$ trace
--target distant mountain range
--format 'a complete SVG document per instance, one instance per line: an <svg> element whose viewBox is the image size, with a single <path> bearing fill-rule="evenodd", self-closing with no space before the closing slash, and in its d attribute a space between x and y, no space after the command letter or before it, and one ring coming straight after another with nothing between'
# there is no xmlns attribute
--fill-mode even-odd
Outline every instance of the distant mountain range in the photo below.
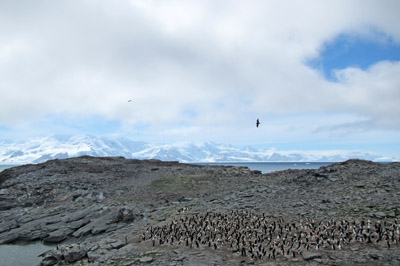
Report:
<svg viewBox="0 0 400 266"><path fill-rule="evenodd" d="M169 144L161 145L129 140L125 138L103 137L99 137L86 135L82 136L62 136L55 135L43 138L36 138L23 142L18 142L7 140L0 140L0 164L5 165L34 163L38 163L53 159L60 159L84 155L99 156L122 156L126 158L147 159L156 159L172 161L189 162L292 162L336 162L354 158L364 159L376 161L392 161L398 159L385 157L369 152L347 151L281 151L273 148L269 149L259 149L251 147L240 148L229 145L218 144L211 142L206 142L199 144Z"/></svg>

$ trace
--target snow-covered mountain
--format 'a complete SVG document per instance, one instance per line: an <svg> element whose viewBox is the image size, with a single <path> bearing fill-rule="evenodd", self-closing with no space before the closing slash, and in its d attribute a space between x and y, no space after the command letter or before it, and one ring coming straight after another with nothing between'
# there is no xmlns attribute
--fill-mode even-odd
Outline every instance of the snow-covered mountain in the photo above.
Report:
<svg viewBox="0 0 400 266"><path fill-rule="evenodd" d="M389 161L396 160L396 158L387 158L368 152L346 151L281 151L274 149L258 149L251 147L240 148L229 145L216 144L211 142L207 142L199 144L178 144L160 145L134 141L124 138L86 136L60 136L57 135L48 137L31 139L25 142L16 142L8 140L0 140L0 164L4 165L34 163L43 162L52 159L59 159L83 155L100 156L122 156L126 158L171 160L183 162L285 162L289 161L304 162L311 162L315 161L330 162L343 161L352 158L357 158L378 161Z"/></svg>

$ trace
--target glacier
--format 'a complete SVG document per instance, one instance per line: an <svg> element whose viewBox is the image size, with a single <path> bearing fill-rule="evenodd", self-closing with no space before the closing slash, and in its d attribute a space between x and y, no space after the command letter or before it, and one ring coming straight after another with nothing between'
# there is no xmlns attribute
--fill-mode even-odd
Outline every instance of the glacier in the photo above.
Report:
<svg viewBox="0 0 400 266"><path fill-rule="evenodd" d="M95 156L122 156L126 158L143 159L157 159L167 161L177 161L185 163L241 162L336 162L354 158L376 161L398 161L398 158L391 158L370 152L361 151L333 150L324 151L278 150L274 148L264 149L259 149L249 146L242 148L224 144L218 144L213 142L193 143L163 144L153 144L140 141L134 141L127 138L119 137L104 137L87 135L71 136L52 135L40 138L33 138L23 142L19 142L10 140L0 140L0 165L15 165L33 163L38 163L53 159L62 159L84 155Z"/></svg>

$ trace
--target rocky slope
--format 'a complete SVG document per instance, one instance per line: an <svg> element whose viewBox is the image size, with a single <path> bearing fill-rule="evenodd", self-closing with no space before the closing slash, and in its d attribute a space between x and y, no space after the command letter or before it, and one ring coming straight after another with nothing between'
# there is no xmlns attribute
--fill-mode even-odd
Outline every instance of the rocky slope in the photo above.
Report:
<svg viewBox="0 0 400 266"><path fill-rule="evenodd" d="M321 263L335 265L373 265L385 263L395 265L400 263L399 233L400 203L400 163L382 164L359 160L352 160L327 166L316 170L289 170L265 174L242 167L195 165L149 160L133 160L120 157L93 157L85 156L11 168L0 173L0 244L40 241L60 246L43 254L43 265L65 264L86 265L132 265L146 263L157 265L188 265L291 264Z"/></svg>

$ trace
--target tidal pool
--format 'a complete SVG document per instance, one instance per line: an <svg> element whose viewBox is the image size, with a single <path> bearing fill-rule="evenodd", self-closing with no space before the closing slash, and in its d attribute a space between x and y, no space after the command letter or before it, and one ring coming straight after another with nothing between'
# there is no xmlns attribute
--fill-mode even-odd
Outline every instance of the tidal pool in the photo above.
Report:
<svg viewBox="0 0 400 266"><path fill-rule="evenodd" d="M29 244L23 245L0 245L0 266L9 266L13 265L24 266L34 266L39 264L42 258L37 256L44 252L48 250L53 249L53 246L45 245L39 242L36 243Z"/></svg>

